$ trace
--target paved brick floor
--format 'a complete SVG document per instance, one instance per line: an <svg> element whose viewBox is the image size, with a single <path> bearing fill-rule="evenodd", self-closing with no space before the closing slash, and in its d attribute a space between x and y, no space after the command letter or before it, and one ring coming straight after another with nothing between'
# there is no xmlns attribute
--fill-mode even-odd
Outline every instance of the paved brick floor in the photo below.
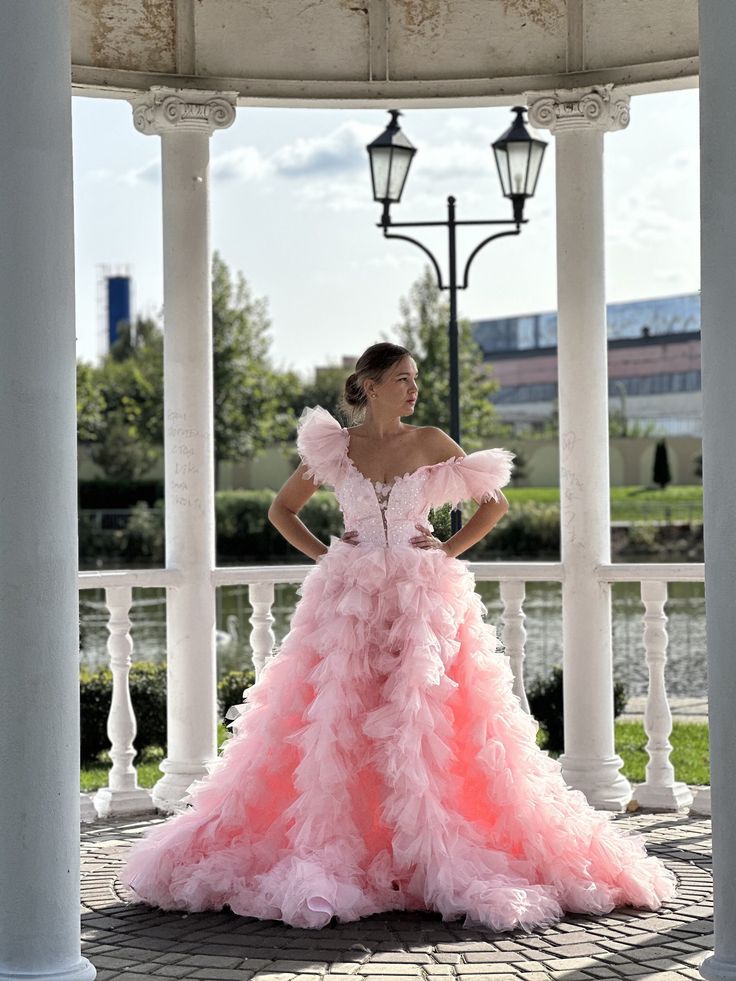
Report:
<svg viewBox="0 0 736 981"><path fill-rule="evenodd" d="M96 966L100 981L193 978L215 981L291 981L314 981L328 974L395 981L437 978L542 981L548 979L643 978L674 979L699 978L698 966L712 946L711 820L682 811L674 815L634 812L615 816L614 821L644 833L650 853L659 855L679 878L678 896L655 914L623 906L601 917L572 914L553 927L533 933L461 929L460 922L444 923L439 914L418 912L378 914L350 924L333 923L320 930L296 929L276 921L261 921L224 912L195 914L159 911L132 900L132 894L116 880L116 872L130 843L156 818L119 820L82 828L82 949Z"/></svg>

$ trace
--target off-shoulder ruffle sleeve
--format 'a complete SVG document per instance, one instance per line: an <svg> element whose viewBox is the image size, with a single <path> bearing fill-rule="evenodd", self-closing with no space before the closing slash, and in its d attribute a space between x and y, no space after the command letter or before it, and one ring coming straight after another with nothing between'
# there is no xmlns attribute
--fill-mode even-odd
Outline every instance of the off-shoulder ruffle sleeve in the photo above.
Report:
<svg viewBox="0 0 736 981"><path fill-rule="evenodd" d="M452 508L458 507L461 501L473 499L479 503L500 499L499 489L509 483L515 454L503 448L490 448L470 453L463 457L456 457L430 468L430 475L425 488L429 500L436 506L450 501Z"/></svg>
<svg viewBox="0 0 736 981"><path fill-rule="evenodd" d="M297 423L296 445L301 459L307 466L303 479L312 479L315 484L333 486L345 465L346 449L346 432L329 412L319 405L314 407L305 407Z"/></svg>

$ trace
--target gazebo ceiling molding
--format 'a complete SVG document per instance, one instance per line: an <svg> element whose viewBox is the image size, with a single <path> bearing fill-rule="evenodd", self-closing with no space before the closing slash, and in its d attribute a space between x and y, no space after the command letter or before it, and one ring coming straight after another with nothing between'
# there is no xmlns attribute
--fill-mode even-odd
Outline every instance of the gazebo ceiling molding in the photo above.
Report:
<svg viewBox="0 0 736 981"><path fill-rule="evenodd" d="M237 92L238 105L337 107L441 106L511 104L530 91L577 88L610 83L632 94L696 86L698 71L698 0L419 0L72 0L72 80L74 94L124 99L155 86Z"/></svg>

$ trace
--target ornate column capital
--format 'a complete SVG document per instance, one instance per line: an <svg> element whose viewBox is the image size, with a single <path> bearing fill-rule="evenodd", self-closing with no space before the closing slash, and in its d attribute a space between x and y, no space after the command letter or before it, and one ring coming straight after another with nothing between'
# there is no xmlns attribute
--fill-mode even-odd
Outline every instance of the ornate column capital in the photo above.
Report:
<svg viewBox="0 0 736 981"><path fill-rule="evenodd" d="M201 132L209 136L217 129L227 128L234 122L237 92L209 91L170 88L162 86L152 86L148 92L131 100L135 128L145 135L160 135L176 131L188 131Z"/></svg>
<svg viewBox="0 0 736 981"><path fill-rule="evenodd" d="M553 134L575 130L595 129L601 131L611 131L623 129L628 125L630 114L630 97L614 90L613 83L584 88L527 93L527 101L529 122L535 127L549 129Z"/></svg>

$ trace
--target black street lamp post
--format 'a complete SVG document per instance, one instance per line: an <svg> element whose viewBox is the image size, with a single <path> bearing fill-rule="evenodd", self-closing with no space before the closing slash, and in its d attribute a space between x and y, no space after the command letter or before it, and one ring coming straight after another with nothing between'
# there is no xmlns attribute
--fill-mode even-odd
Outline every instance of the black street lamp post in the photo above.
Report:
<svg viewBox="0 0 736 981"><path fill-rule="evenodd" d="M456 199L452 195L447 198L447 221L391 222L390 205L400 201L410 166L416 150L400 128L398 121L399 110L390 110L391 120L382 134L367 146L370 160L374 199L384 206L379 224L385 238L402 239L419 247L429 258L435 271L440 290L449 290L450 314L448 329L450 374L450 435L460 444L458 330L457 317L457 289L467 289L470 264L484 246L495 239L520 233L520 226L528 221L523 216L524 204L535 192L546 142L532 137L527 130L523 117L526 108L516 106L513 110L516 115L512 124L492 145L503 193L512 202L513 218L504 220L457 220L455 214ZM407 235L389 233L389 228L446 227L448 231L449 277L445 284L439 263L426 245ZM458 226L475 225L510 225L515 226L512 230L496 232L483 239L471 253L465 264L461 284L457 281L456 230ZM461 528L461 516L459 511L452 511L452 534Z"/></svg>

